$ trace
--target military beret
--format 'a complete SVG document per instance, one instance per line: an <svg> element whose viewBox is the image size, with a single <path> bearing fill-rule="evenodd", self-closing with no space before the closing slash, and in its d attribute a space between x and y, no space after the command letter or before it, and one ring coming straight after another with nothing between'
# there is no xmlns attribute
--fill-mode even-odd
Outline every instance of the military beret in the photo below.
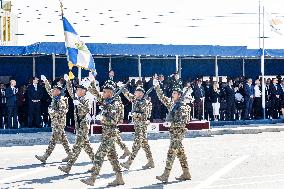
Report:
<svg viewBox="0 0 284 189"><path fill-rule="evenodd" d="M144 93L145 93L145 91L143 87L141 86L137 86L136 90L134 91L140 91Z"/></svg>

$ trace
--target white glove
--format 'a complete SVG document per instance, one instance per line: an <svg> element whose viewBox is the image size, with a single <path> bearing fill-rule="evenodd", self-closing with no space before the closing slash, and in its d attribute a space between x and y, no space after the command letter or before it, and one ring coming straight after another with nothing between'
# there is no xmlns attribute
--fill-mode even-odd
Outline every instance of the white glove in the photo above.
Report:
<svg viewBox="0 0 284 189"><path fill-rule="evenodd" d="M45 82L47 79L44 75L41 75L41 80Z"/></svg>
<svg viewBox="0 0 284 189"><path fill-rule="evenodd" d="M119 82L118 81L117 86L120 88L124 85L123 82Z"/></svg>
<svg viewBox="0 0 284 189"><path fill-rule="evenodd" d="M100 114L96 116L96 120L97 120L101 121L102 119L102 114L101 116Z"/></svg>
<svg viewBox="0 0 284 189"><path fill-rule="evenodd" d="M165 122L163 125L166 127L170 127L171 125L171 123L169 122Z"/></svg>
<svg viewBox="0 0 284 189"><path fill-rule="evenodd" d="M51 108L49 108L49 113L54 113L54 110Z"/></svg>
<svg viewBox="0 0 284 189"><path fill-rule="evenodd" d="M78 106L80 104L79 100L73 100L73 104L76 106Z"/></svg>
<svg viewBox="0 0 284 189"><path fill-rule="evenodd" d="M153 84L155 87L159 85L159 83L157 79L153 79Z"/></svg>
<svg viewBox="0 0 284 189"><path fill-rule="evenodd" d="M69 81L69 76L66 74L64 74L64 79L65 81Z"/></svg>
<svg viewBox="0 0 284 189"><path fill-rule="evenodd" d="M81 83L85 88L89 88L89 87L91 83L91 81L89 81L89 80L85 78L85 79L82 80Z"/></svg>
<svg viewBox="0 0 284 189"><path fill-rule="evenodd" d="M93 73L90 72L89 75L88 80L89 78L90 83L91 82L95 81L95 75L94 77Z"/></svg>
<svg viewBox="0 0 284 189"><path fill-rule="evenodd" d="M15 89L15 94L19 93L18 92L18 88Z"/></svg>

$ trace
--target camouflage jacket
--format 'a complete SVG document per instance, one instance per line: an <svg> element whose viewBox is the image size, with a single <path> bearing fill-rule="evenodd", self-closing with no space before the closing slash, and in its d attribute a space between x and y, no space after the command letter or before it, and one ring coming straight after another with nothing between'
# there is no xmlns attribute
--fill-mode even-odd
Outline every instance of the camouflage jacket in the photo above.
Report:
<svg viewBox="0 0 284 189"><path fill-rule="evenodd" d="M123 93L126 98L130 101L132 102L132 117L135 124L137 123L138 124L142 122L146 122L150 118L152 109L152 104L150 100L148 99L143 99L145 98L140 99L136 99L133 94L132 94L126 89L124 89Z"/></svg>
<svg viewBox="0 0 284 189"><path fill-rule="evenodd" d="M185 127L185 125L189 122L190 116L190 107L183 102L179 101L180 102L174 102L169 98L165 96L159 86L158 86L156 87L155 87L157 94L157 95L159 99L167 108L171 117L170 121L171 123L171 128L180 127Z"/></svg>
<svg viewBox="0 0 284 189"><path fill-rule="evenodd" d="M75 124L75 128L78 129L83 128L81 129L88 130L89 128L89 124L87 119L86 116L89 112L90 111L89 106L89 101L88 99L84 97L78 97L80 98L76 99L73 93L73 89L69 80L67 83L67 89L69 94L73 100L79 100L79 104L77 105L79 121L77 118L76 108L74 108L74 114ZM80 126L79 127L78 120L80 124Z"/></svg>
<svg viewBox="0 0 284 189"><path fill-rule="evenodd" d="M96 88L94 82L92 82L88 90L89 90L89 92L95 96L96 96L98 102L102 104L101 116L102 116L101 120L103 132L103 134L109 133L110 134L114 133L114 129L115 130L118 123L123 119L122 117L124 109L124 108L121 101L119 97L114 99L112 103L105 105L104 104L104 100L102 96Z"/></svg>
<svg viewBox="0 0 284 189"><path fill-rule="evenodd" d="M66 125L66 114L68 111L68 98L61 96L57 97L53 97L51 91L52 90L50 85L48 81L45 81L45 87L49 95L52 99L51 105L49 106L48 110L51 120L51 126L55 129L63 130Z"/></svg>

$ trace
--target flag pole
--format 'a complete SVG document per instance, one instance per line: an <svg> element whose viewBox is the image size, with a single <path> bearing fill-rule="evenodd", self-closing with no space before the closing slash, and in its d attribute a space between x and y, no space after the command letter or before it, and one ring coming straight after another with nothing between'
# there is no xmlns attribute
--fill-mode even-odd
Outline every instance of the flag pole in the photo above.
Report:
<svg viewBox="0 0 284 189"><path fill-rule="evenodd" d="M265 10L263 5L263 29L262 44L263 42L262 46L261 63L261 74L262 78L261 82L262 90L262 103L263 115L263 119L266 119L266 115L265 102L265 87L264 76L264 72L265 54L264 55L265 51L264 49L265 47L265 24L264 26L265 18L265 12L264 12Z"/></svg>
<svg viewBox="0 0 284 189"><path fill-rule="evenodd" d="M67 57L69 70L69 78L71 86L73 90L73 95L75 100L76 96L75 91L76 90L74 84L74 76L72 72L73 64L72 65L70 61L69 63L69 59L67 55ZM76 117L75 122L76 120L79 128L82 126L80 125L79 112L78 107L74 105L74 106ZM59 0L61 9L62 22L63 20L64 14L63 9L63 5L62 0ZM76 122L75 124L75 131L76 129ZM71 93L70 96L72 96Z"/></svg>

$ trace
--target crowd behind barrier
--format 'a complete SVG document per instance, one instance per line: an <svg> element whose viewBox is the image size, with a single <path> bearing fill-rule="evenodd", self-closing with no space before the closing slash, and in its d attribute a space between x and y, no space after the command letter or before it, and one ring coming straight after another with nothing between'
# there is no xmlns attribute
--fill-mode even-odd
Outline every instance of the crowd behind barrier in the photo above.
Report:
<svg viewBox="0 0 284 189"><path fill-rule="evenodd" d="M224 121L262 119L264 118L264 114L262 106L262 95L266 95L265 96L265 119L284 119L284 78L278 77L265 79L265 94L262 94L261 83L258 78L254 80L250 78L241 77L233 78L228 78L226 82L223 80L218 82L212 77L206 80L202 77L192 80L179 78L178 72L166 77L162 75L155 74L152 78L142 78L142 80L137 80L128 78L120 82L127 83L128 79L130 81L126 88L133 94L137 86L142 86L147 90L153 86L153 79L157 78L161 88L166 96L170 97L174 87L179 87L186 91L185 99L185 103L190 104L191 110L191 120ZM9 83L0 83L0 108L1 128L5 129L9 128L14 129L25 127L36 127L38 128L50 126L50 121L48 113L48 108L52 100L45 89L42 81L33 76L24 86L17 86L16 82L12 77ZM152 122L164 122L167 112L166 107L159 101L155 89L148 95L151 99L153 106L152 114L150 120ZM131 114L132 104L121 94L121 98L124 105L124 122L131 122ZM100 109L94 98L90 97L90 104L91 110L90 112L91 122L95 122L95 116L99 113ZM74 126L74 108L73 101L69 98L69 109L67 116L67 126ZM49 81L54 85L66 86L63 78L57 78L53 81ZM114 73L111 69L108 79L116 82ZM102 86L105 81L98 81L97 86ZM64 95L69 97L68 91L64 90ZM75 79L75 83L78 83L78 79Z"/></svg>

